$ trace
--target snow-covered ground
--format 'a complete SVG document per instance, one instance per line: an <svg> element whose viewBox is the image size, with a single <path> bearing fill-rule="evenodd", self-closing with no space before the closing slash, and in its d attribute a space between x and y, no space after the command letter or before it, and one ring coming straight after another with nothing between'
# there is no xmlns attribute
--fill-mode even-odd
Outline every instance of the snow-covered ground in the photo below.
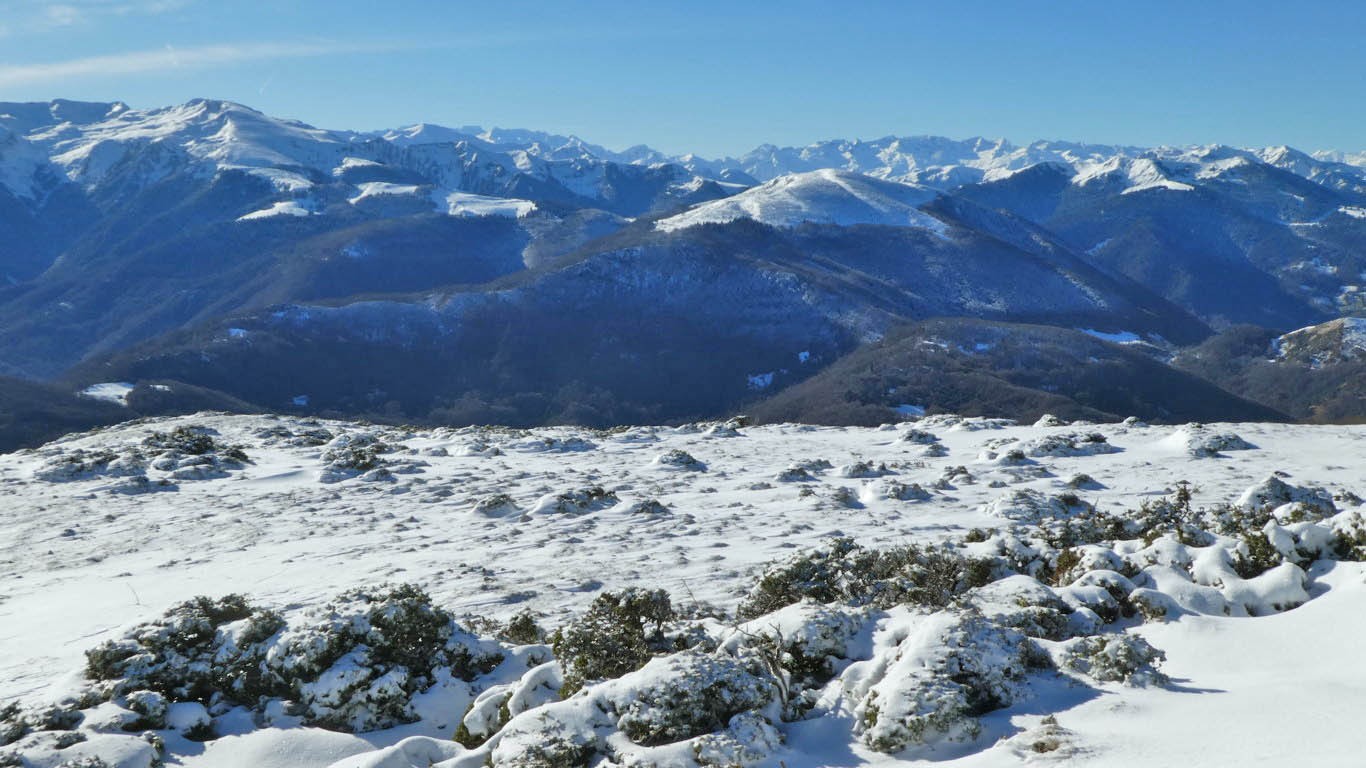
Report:
<svg viewBox="0 0 1366 768"><path fill-rule="evenodd" d="M414 582L456 616L505 620L529 608L548 629L581 615L599 593L633 587L665 589L678 607L705 604L732 613L767 565L845 536L868 548L934 542L1070 514L1076 499L1122 517L1191 483L1193 508L1279 500L1276 476L1301 505L1336 498L1335 521L1362 509L1353 492L1366 494L1366 428L1257 424L1191 426L1013 424L939 416L875 429L710 424L679 428L406 430L292 418L202 415L119 425L0 458L0 698L37 706L79 689L86 651L194 596L240 593L293 619L353 588ZM1133 574L1134 584L1172 606L1166 619L1121 621L1108 631L1145 639L1166 654L1167 684L1136 687L1049 671L1010 680L1008 705L980 716L980 735L890 754L871 748L920 655L931 659L956 618L921 619L892 608L837 654L846 666L807 719L770 724L738 717L713 737L768 745L740 762L790 768L901 764L918 758L974 767L1040 762L1083 765L1352 765L1360 758L1353 719L1366 708L1366 666L1355 646L1366 633L1366 580L1361 563L1307 556L1304 573L1286 563L1246 582L1228 571L1217 549L1161 538L1112 550L1154 564ZM339 766L484 765L485 753L466 753L449 741L480 683L466 693L423 701L421 723L355 735L302 727L293 719L221 714L207 745L165 733L168 765L322 767L415 736L431 736ZM601 711L642 696L668 674L706 677L683 654L551 706L546 717L572 723L589 701ZM68 754L101 754L112 766L145 766L148 752L121 737L92 735ZM694 741L683 758L658 745L632 765L691 765L718 742ZM213 439L212 452L167 452L165 435L190 426ZM1323 533L1287 505L1267 530L1297 530L1292 549ZM492 754L496 765L525 765L498 755L539 734L516 717ZM68 753L38 751L29 765L56 766ZM881 715L866 692L881 691Z"/></svg>

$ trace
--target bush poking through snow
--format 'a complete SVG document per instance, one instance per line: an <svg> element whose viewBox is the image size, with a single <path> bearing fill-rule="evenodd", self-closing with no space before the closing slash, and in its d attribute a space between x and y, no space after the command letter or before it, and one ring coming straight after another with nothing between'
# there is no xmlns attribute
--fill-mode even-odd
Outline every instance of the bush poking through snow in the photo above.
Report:
<svg viewBox="0 0 1366 768"><path fill-rule="evenodd" d="M650 669L658 668L653 684L639 688L633 700L627 704L618 724L622 732L637 745L654 746L681 741L723 729L735 715L745 711L765 708L773 697L773 685L761 668L738 659L693 651L686 651L653 661Z"/></svg>
<svg viewBox="0 0 1366 768"><path fill-rule="evenodd" d="M260 711L270 699L292 700L306 723L343 731L368 731L415 720L410 698L436 681L438 669L465 680L488 671L502 658L496 651L464 632L417 587L406 585L390 588L348 592L308 616L309 623L292 628L277 614L255 608L235 594L218 600L200 597L172 608L161 620L136 627L122 640L112 641L86 653L88 677L113 684L104 689L111 696L126 696L129 707L149 722L166 715L155 702L237 703Z"/></svg>
<svg viewBox="0 0 1366 768"><path fill-rule="evenodd" d="M1167 677L1156 668L1165 658L1165 654L1152 646L1140 636L1127 634L1112 634L1080 638L1070 642L1064 654L1064 665L1070 669L1083 673L1100 682L1118 682L1132 686L1164 685L1168 682Z"/></svg>
<svg viewBox="0 0 1366 768"><path fill-rule="evenodd" d="M557 494L549 494L540 498L530 511L534 514L556 514L577 515L612 507L619 503L619 498L614 492L606 490L599 485L588 488L575 490Z"/></svg>
<svg viewBox="0 0 1366 768"><path fill-rule="evenodd" d="M969 558L949 549L911 545L883 550L870 550L857 545L850 539L835 539L822 548L798 555L767 570L736 611L741 618L754 618L808 598L821 603L841 603L882 607L904 604L943 607L964 591L991 581L991 566L988 561Z"/></svg>
<svg viewBox="0 0 1366 768"><path fill-rule="evenodd" d="M144 446L161 451L168 451L193 456L200 456L216 453L222 461L244 464L250 461L246 453L240 446L219 444L214 438L215 431L205 427L194 425L180 425L168 433L154 432L143 441Z"/></svg>
<svg viewBox="0 0 1366 768"><path fill-rule="evenodd" d="M499 639L513 645L526 645L542 643L545 639L545 633L537 622L535 616L529 609L525 609L514 616L502 627L498 634Z"/></svg>
<svg viewBox="0 0 1366 768"><path fill-rule="evenodd" d="M652 463L659 468L682 471L705 471L708 467L689 453L681 449L673 449L657 456Z"/></svg>
<svg viewBox="0 0 1366 768"><path fill-rule="evenodd" d="M662 590L627 589L618 593L606 592L599 595L581 617L558 629L550 641L564 671L563 695L569 695L588 682L619 677L640 668L658 651L667 650L668 644L662 628L675 616L669 596Z"/></svg>

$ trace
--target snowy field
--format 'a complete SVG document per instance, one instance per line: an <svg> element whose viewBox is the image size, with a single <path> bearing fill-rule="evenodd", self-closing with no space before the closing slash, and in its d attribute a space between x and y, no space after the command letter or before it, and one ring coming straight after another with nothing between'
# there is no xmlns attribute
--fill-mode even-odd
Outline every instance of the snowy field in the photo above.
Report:
<svg viewBox="0 0 1366 768"><path fill-rule="evenodd" d="M201 415L120 425L0 457L0 700L21 702L0 725L0 766L149 765L383 768L415 766L857 766L933 762L974 767L1042 763L1110 766L1360 764L1355 721L1366 708L1366 611L1365 526L1366 428L1293 425L1016 424L941 416L874 429L706 424L680 428L411 430L289 418ZM133 691L134 665L96 686L83 677L87 653L193 597L241 594L291 627L262 642L264 665L321 616L345 623L347 590L406 583L418 586L474 635L453 634L441 652L472 669L465 681L440 664L416 684L365 678L367 704L359 704L352 652L307 679L308 704L225 698L167 704ZM850 597L758 611L752 591L767 567L846 538L866 549L920 547L993 563L989 583L956 584L943 602L892 605L840 582ZM558 699L568 667L553 661L549 647L492 639L488 629L528 611L548 631L582 617L599 594L633 588L666 590L673 603L672 645L639 670ZM671 713L707 682L714 722L673 723ZM246 644L241 626L225 623L195 641L220 656ZM69 714L36 719L23 714L59 702ZM400 723L375 703L393 693ZM481 739L451 739L462 726Z"/></svg>

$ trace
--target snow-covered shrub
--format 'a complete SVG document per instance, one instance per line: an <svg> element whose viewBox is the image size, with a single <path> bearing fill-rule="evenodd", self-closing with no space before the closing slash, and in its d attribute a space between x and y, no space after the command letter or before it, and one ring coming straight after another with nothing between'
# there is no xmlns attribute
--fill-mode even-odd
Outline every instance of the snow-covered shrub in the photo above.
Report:
<svg viewBox="0 0 1366 768"><path fill-rule="evenodd" d="M1072 636L1069 616L1074 610L1049 587L1029 576L1017 575L1001 579L973 590L967 597L967 602L995 624L1014 629L1029 637L1057 640Z"/></svg>
<svg viewBox="0 0 1366 768"><path fill-rule="evenodd" d="M953 490L956 485L969 485L977 483L976 477L965 467L960 465L946 468L931 486L939 490Z"/></svg>
<svg viewBox="0 0 1366 768"><path fill-rule="evenodd" d="M538 624L534 614L528 609L524 609L506 622L501 628L498 634L499 639L513 645L525 645L541 643L545 640L545 632Z"/></svg>
<svg viewBox="0 0 1366 768"><path fill-rule="evenodd" d="M640 668L658 651L667 649L668 641L664 634L664 625L675 617L669 596L662 590L627 589L618 593L604 592L598 596L582 616L557 630L551 642L564 671L564 692L568 695L590 681L619 677Z"/></svg>
<svg viewBox="0 0 1366 768"><path fill-rule="evenodd" d="M334 438L323 452L321 458L324 463L324 467L319 479L325 483L335 482L385 469L389 463L382 454L391 452L392 448L382 440L380 435L373 433L347 433Z"/></svg>
<svg viewBox="0 0 1366 768"><path fill-rule="evenodd" d="M665 505L654 499L646 499L631 503L628 508L628 512L633 515L670 515L670 510Z"/></svg>
<svg viewBox="0 0 1366 768"><path fill-rule="evenodd" d="M1067 486L1076 490L1097 490L1104 487L1088 474L1084 473L1078 473L1069 478L1067 482Z"/></svg>
<svg viewBox="0 0 1366 768"><path fill-rule="evenodd" d="M635 697L624 707L618 724L622 732L636 744L652 746L676 742L720 730L738 713L765 708L774 697L774 686L761 667L741 659L693 651L686 651L653 660L649 666L651 684L638 687Z"/></svg>
<svg viewBox="0 0 1366 768"><path fill-rule="evenodd" d="M1017 461L1027 457L1033 458L1052 457L1079 457L1118 453L1121 449L1109 444L1106 437L1099 433L1081 433L1069 432L1048 434L1035 438L1024 440L1014 445L1013 450L1022 454ZM987 458L996 459L994 453Z"/></svg>
<svg viewBox="0 0 1366 768"><path fill-rule="evenodd" d="M169 704L162 694L152 691L134 691L126 695L127 708L139 715L139 719L125 726L125 730L135 731L146 730L158 730L166 727Z"/></svg>
<svg viewBox="0 0 1366 768"><path fill-rule="evenodd" d="M1214 432L1202 424L1194 423L1187 425L1173 434L1172 439L1182 442L1187 455L1196 458L1210 458L1219 457L1223 451L1253 450L1257 447L1232 432Z"/></svg>
<svg viewBox="0 0 1366 768"><path fill-rule="evenodd" d="M911 545L882 550L865 549L844 537L815 550L798 555L768 568L736 611L743 618L754 618L808 598L818 602L885 607L900 604L943 606L968 589L989 582L991 570L990 563L965 556L946 548Z"/></svg>
<svg viewBox="0 0 1366 768"><path fill-rule="evenodd" d="M1275 475L1269 475L1265 479L1245 490L1236 502L1236 506L1245 510L1262 510L1279 508L1285 505L1295 505L1299 507L1300 519L1319 519L1336 514L1337 509L1331 494L1322 488L1301 487L1288 484ZM1298 522L1298 519L1292 519L1287 522ZM1285 516L1278 514L1278 519Z"/></svg>
<svg viewBox="0 0 1366 768"><path fill-rule="evenodd" d="M1366 560L1366 519L1358 512L1342 513L1334 519L1332 525L1332 541L1333 553L1338 559L1353 561L1361 561Z"/></svg>
<svg viewBox="0 0 1366 768"><path fill-rule="evenodd" d="M136 448L123 455L107 449L87 451L83 449L76 449L68 453L60 453L50 459L35 471L34 475L37 479L49 482L65 482L102 477L126 477L143 475L148 467L145 458Z"/></svg>
<svg viewBox="0 0 1366 768"><path fill-rule="evenodd" d="M824 605L806 600L737 626L722 640L720 648L734 655L749 653L763 661L769 674L779 685L785 719L798 719L813 706L823 686L850 660L852 644L868 618L868 610Z"/></svg>
<svg viewBox="0 0 1366 768"><path fill-rule="evenodd" d="M838 486L832 490L830 497L832 503L838 506L848 508L855 509L862 508L863 504L859 499L858 493L854 489L844 486Z"/></svg>
<svg viewBox="0 0 1366 768"><path fill-rule="evenodd" d="M664 469L668 469L684 471L703 471L707 469L706 465L686 451L681 449L672 449L654 458L652 462L654 466Z"/></svg>
<svg viewBox="0 0 1366 768"><path fill-rule="evenodd" d="M249 463L249 458L241 446L220 444L214 438L216 431L209 428L196 425L180 425L168 433L154 432L143 440L143 446L160 451L193 456L217 454L222 462L240 465Z"/></svg>
<svg viewBox="0 0 1366 768"><path fill-rule="evenodd" d="M1165 658L1165 654L1151 645L1142 637L1130 634L1110 634L1079 638L1069 642L1064 653L1064 666L1087 675L1093 679L1102 682L1118 682L1132 686L1164 685L1168 678L1156 668Z"/></svg>
<svg viewBox="0 0 1366 768"><path fill-rule="evenodd" d="M909 615L882 631L881 642L893 645L884 649L867 677L846 676L846 691L857 700L855 730L865 745L877 751L893 753L912 747L942 741L972 741L981 731L979 716L1012 704L1020 693L1020 684L1028 671L1046 664L1046 657L1034 643L1015 631L999 627L981 617L949 610L927 615Z"/></svg>
<svg viewBox="0 0 1366 768"><path fill-rule="evenodd" d="M519 510L513 498L506 494L499 493L482 498L474 504L471 511L476 514L488 517L504 517L517 514Z"/></svg>
<svg viewBox="0 0 1366 768"><path fill-rule="evenodd" d="M874 464L873 462L858 461L840 467L838 471L839 476L851 479L880 477L892 473L885 463Z"/></svg>
<svg viewBox="0 0 1366 768"><path fill-rule="evenodd" d="M229 595L218 599L199 597L173 607L159 620L135 627L122 639L109 641L86 652L86 674L91 680L116 682L112 693L151 691L175 701L194 700L208 702L213 694L232 683L219 676L227 670L209 663L217 654L218 629L223 626L256 618L268 624L272 634L281 624L278 617L259 612L240 595Z"/></svg>
<svg viewBox="0 0 1366 768"><path fill-rule="evenodd" d="M1019 488L987 504L984 509L985 514L1023 523L1040 523L1050 520L1061 520L1093 512L1093 508L1074 494L1066 494L1058 496L1049 496L1035 489Z"/></svg>
<svg viewBox="0 0 1366 768"><path fill-rule="evenodd" d="M698 737L691 748L698 765L704 768L752 768L765 761L782 743L782 736L766 718L756 712L743 712L732 717L724 730Z"/></svg>
<svg viewBox="0 0 1366 768"><path fill-rule="evenodd" d="M1234 557L1233 567L1239 576L1245 579L1252 579L1281 564L1283 560L1281 554L1272 544L1263 532L1253 531L1244 536Z"/></svg>
<svg viewBox="0 0 1366 768"><path fill-rule="evenodd" d="M600 485L556 494L549 494L542 497L534 504L530 511L533 514L566 514L570 515L583 514L615 506L620 500L614 492L605 490Z"/></svg>
<svg viewBox="0 0 1366 768"><path fill-rule="evenodd" d="M581 437L575 436L563 437L545 436L515 443L511 446L515 449L527 452L544 453L558 453L581 452L593 450L597 448L596 444Z"/></svg>
<svg viewBox="0 0 1366 768"><path fill-rule="evenodd" d="M768 716L775 708L775 687L760 663L749 657L689 650L651 659L647 665L620 678L589 685L571 697L517 713L486 744L450 763L458 768L490 767L495 768L585 768L590 765L654 768L751 767L768 758L781 739Z"/></svg>
<svg viewBox="0 0 1366 768"><path fill-rule="evenodd" d="M107 683L107 695L126 696L131 709L146 718L154 715L153 696L164 697L164 701L209 704L226 701L260 709L270 698L293 701L305 722L337 730L366 731L415 720L410 697L433 684L441 673L467 680L491 669L501 658L496 648L464 632L416 586L404 585L387 589L351 591L307 615L307 624L291 627L276 613L257 609L239 596L200 598L175 606L162 619L135 627L123 639L111 641L87 652L87 676Z"/></svg>
<svg viewBox="0 0 1366 768"><path fill-rule="evenodd" d="M926 445L938 442L939 438L932 433L923 430L911 428L904 433L899 439L904 442L908 442L913 444Z"/></svg>

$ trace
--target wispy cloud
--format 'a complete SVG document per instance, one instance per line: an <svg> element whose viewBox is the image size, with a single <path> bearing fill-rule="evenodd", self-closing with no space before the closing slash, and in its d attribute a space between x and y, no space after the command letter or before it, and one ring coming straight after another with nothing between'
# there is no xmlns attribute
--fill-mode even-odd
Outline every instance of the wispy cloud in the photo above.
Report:
<svg viewBox="0 0 1366 768"><path fill-rule="evenodd" d="M11 24L6 28L34 32L77 26L105 17L128 16L155 16L182 9L190 5L191 0L63 0L57 3L46 0L0 0L0 12Z"/></svg>
<svg viewBox="0 0 1366 768"><path fill-rule="evenodd" d="M409 46L391 44L324 42L264 42L260 43L225 44L183 48L163 48L32 64L0 65L0 87L17 86L87 77L156 73L226 64L277 59L314 57L350 53L381 52L405 49Z"/></svg>

